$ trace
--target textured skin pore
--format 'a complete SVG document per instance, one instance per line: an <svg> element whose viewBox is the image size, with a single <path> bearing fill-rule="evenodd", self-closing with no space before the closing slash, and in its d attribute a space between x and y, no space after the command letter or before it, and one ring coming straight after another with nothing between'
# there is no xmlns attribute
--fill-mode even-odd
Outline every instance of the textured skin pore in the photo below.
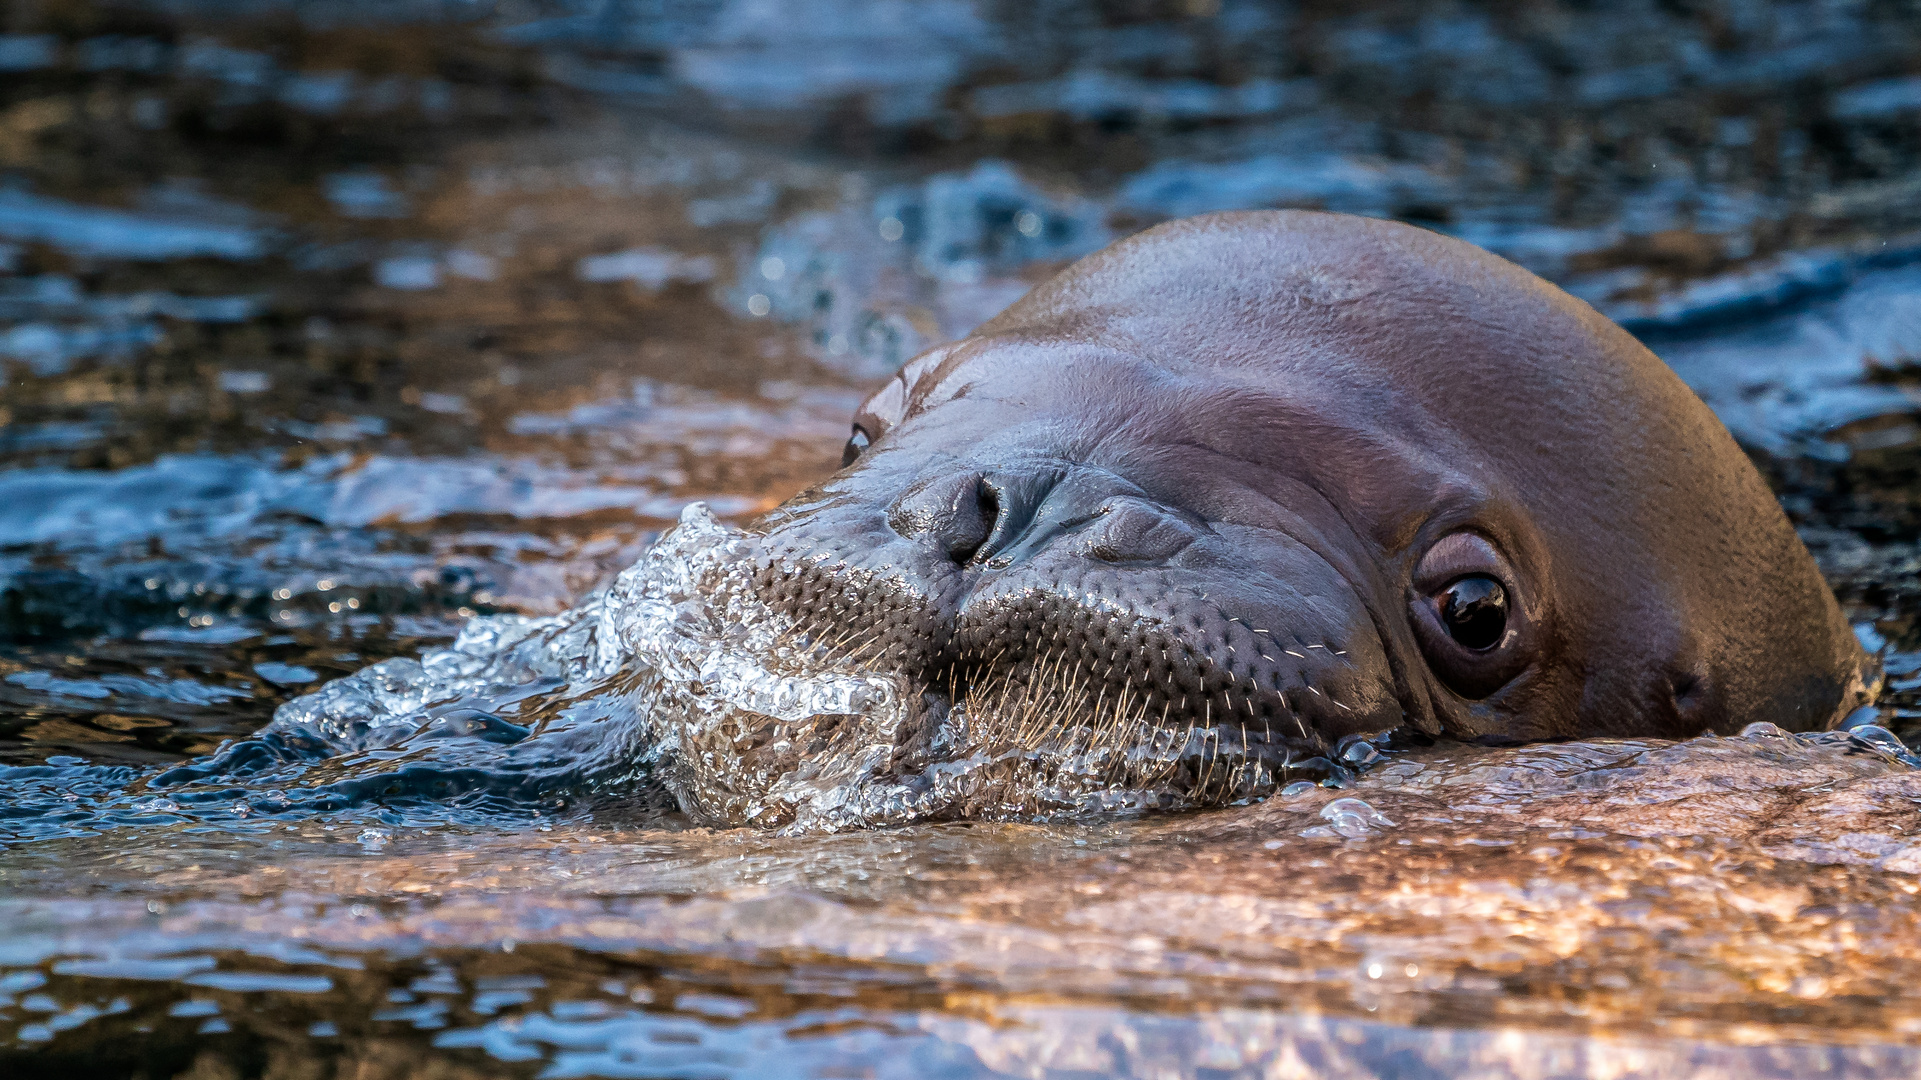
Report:
<svg viewBox="0 0 1921 1080"><path fill-rule="evenodd" d="M1684 736L1768 720L1794 731L1824 726L1861 701L1864 657L1816 567L1758 474L1711 412L1648 349L1578 300L1475 246L1408 226L1327 213L1265 212L1205 216L1152 229L1077 263L965 339L915 359L855 419L873 441L854 464L762 519L769 552L761 594L850 659L918 677L935 696L1046 695L1051 724L1093 723L1116 709L1157 726L1211 731L1220 747L1271 760L1317 754L1341 735L1398 727L1495 742L1596 735ZM1502 559L1518 629L1498 663L1466 679L1421 639L1423 557L1446 566L1468 548Z"/></svg>

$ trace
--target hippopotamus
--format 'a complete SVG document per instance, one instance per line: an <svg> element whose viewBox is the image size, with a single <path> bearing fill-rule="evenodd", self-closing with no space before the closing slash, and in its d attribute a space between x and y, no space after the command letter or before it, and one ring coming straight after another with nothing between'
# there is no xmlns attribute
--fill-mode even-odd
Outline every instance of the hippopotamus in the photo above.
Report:
<svg viewBox="0 0 1921 1080"><path fill-rule="evenodd" d="M977 726L995 714L1008 739L1071 728L1113 741L1204 733L1216 757L1278 766L1325 754L1346 738L1396 731L1489 744L1611 736L1687 737L1766 721L1791 731L1828 727L1869 698L1873 669L1816 566L1756 468L1704 403L1645 346L1589 306L1518 266L1463 241L1404 224L1325 212L1218 213L1152 227L1077 262L965 337L913 358L857 409L841 470L755 522L762 553L753 589L841 660L906 678L937 712L972 703Z"/></svg>

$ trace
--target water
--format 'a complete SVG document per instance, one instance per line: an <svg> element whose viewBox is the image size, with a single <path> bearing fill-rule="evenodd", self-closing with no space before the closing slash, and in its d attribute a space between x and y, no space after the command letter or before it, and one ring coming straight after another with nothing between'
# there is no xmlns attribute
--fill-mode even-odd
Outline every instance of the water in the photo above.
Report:
<svg viewBox="0 0 1921 1080"><path fill-rule="evenodd" d="M8 1074L802 1076L1913 1075L1917 1061L1915 775L1902 738L1921 734L1915 295L1914 23L1889 9L1733 4L1724 9L1291 9L1252 5L700 4L354 5L69 6L0 19L0 595L0 1065ZM1876 722L1844 733L1520 748L1345 746L1341 774L1257 777L1196 792L1167 778L1206 747L1148 744L1130 761L1091 761L1069 734L1034 740L944 717L915 759L896 758L906 696L888 675L828 662L725 586L747 520L832 469L862 389L916 351L968 331L1060 264L1166 215L1250 205L1308 205L1401 217L1490 246L1571 289L1649 340L1750 446L1890 676Z"/></svg>
<svg viewBox="0 0 1921 1080"><path fill-rule="evenodd" d="M129 1038L158 1060L319 1060L334 1069L402 1070L432 1048L454 1067L508 1073L521 1063L579 1075L811 1075L864 1067L883 1075L1162 1075L1203 1061L1227 1075L1267 1075L1295 1061L1363 1076L1428 1064L1492 1075L1559 1075L1618 1067L1674 1073L1907 1075L1914 1069L1916 895L1915 773L1813 740L1763 732L1696 745L1605 743L1499 752L1445 749L1406 756L1347 794L1319 789L1217 814L1099 822L951 825L785 838L760 830L667 830L561 821L519 830L451 823L365 828L310 814L261 832L189 828L157 845L152 827L32 844L8 857L6 983L14 1045L46 1047L30 1062L115 1061ZM1793 807L1808 786L1827 807Z"/></svg>

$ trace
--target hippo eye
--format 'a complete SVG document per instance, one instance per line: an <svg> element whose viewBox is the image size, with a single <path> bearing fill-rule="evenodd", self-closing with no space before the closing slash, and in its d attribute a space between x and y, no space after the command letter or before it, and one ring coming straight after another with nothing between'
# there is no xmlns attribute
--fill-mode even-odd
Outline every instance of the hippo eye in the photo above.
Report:
<svg viewBox="0 0 1921 1080"><path fill-rule="evenodd" d="M1508 623L1508 605L1506 591L1497 579L1482 574L1458 578L1443 588L1436 598L1440 620L1451 638L1466 648L1478 651L1490 649L1502 640Z"/></svg>
<svg viewBox="0 0 1921 1080"><path fill-rule="evenodd" d="M845 468L853 464L871 444L871 438L866 430L858 425L853 425L852 434L844 446L841 464L841 468Z"/></svg>
<svg viewBox="0 0 1921 1080"><path fill-rule="evenodd" d="M1409 581L1409 614L1418 644L1434 675L1451 691L1471 701L1487 698L1522 674L1537 657L1541 641L1538 601L1529 599L1524 578L1486 536L1464 530L1441 537L1420 558Z"/></svg>

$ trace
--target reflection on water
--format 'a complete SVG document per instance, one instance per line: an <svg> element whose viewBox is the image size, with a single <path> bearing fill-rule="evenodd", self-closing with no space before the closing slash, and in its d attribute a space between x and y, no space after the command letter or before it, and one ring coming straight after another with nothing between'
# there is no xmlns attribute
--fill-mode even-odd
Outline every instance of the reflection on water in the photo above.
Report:
<svg viewBox="0 0 1921 1080"><path fill-rule="evenodd" d="M9 856L5 972L13 1044L45 1047L35 1062L118 1061L130 1036L152 1060L327 1061L334 1070L404 1076L431 1047L457 1072L514 1073L522 1062L559 1075L1077 1075L1407 1075L1423 1067L1475 1075L1912 1075L1916 1060L1917 882L1878 852L1808 849L1797 825L1913 832L1915 772L1759 732L1706 745L1610 744L1506 752L1436 747L1361 785L1380 824L1363 836L1324 834L1354 797L1320 789L1253 807L1181 817L1096 824L934 826L783 840L757 831L648 831L572 822L515 832L448 825L339 829L311 816L250 835L191 828L158 845L144 829L21 847ZM1831 805L1791 813L1808 780ZM1618 805L1637 809L1617 824L1595 824Z"/></svg>
<svg viewBox="0 0 1921 1080"><path fill-rule="evenodd" d="M696 500L737 521L831 470L861 388L919 350L968 331L1061 263L1168 215L1289 204L1402 217L1488 246L1561 283L1648 339L1752 448L1891 676L1881 721L1906 736L1921 730L1921 425L1915 403L1921 25L1894 8L1800 4L1277 7L1234 0L1122 4L652 2L382 5L195 0L188 3L42 5L0 16L0 754L0 1061L10 1076L139 1069L156 1076L467 1073L638 1076L1912 1075L1916 1071L1914 782L1898 746L1875 734L1392 754L1348 791L1317 789L1183 817L930 825L787 838L695 826L740 819L755 798L823 828L925 817L930 803L833 803L832 792L885 789L872 771L800 792L779 769L722 798L697 724L649 731L619 664L592 672L585 638L535 642L476 697L367 687L440 648L567 611L619 574Z"/></svg>

